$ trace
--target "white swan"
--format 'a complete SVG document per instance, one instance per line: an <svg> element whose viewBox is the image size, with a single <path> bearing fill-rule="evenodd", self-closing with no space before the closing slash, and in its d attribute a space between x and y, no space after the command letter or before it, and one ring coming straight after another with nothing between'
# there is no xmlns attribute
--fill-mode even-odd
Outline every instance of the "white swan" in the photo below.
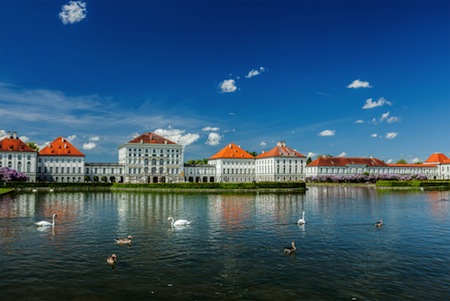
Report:
<svg viewBox="0 0 450 301"><path fill-rule="evenodd" d="M175 221L173 217L168 217L167 221L168 220L171 220L171 225L174 226L181 226L188 225L192 222L191 221L180 219Z"/></svg>
<svg viewBox="0 0 450 301"><path fill-rule="evenodd" d="M115 242L120 245L126 244L131 245L132 240L133 236L129 235L128 237L124 238L115 238Z"/></svg>
<svg viewBox="0 0 450 301"><path fill-rule="evenodd" d="M286 254L290 254L295 252L296 250L295 243L293 240L291 246L287 247L284 248L284 253Z"/></svg>
<svg viewBox="0 0 450 301"><path fill-rule="evenodd" d="M38 227L45 227L49 226L54 227L55 225L55 218L58 216L55 214L53 214L52 222L51 223L48 221L43 220L38 222L35 222L35 225Z"/></svg>
<svg viewBox="0 0 450 301"><path fill-rule="evenodd" d="M306 223L305 218L305 213L303 210L302 216L303 217L299 219L297 223L300 225L304 225Z"/></svg>

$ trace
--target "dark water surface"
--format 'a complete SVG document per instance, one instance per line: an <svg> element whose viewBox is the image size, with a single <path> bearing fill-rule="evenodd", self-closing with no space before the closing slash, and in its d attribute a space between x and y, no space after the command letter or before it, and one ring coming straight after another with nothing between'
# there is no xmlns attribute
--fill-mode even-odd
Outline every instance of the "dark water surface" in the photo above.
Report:
<svg viewBox="0 0 450 301"><path fill-rule="evenodd" d="M450 300L450 192L388 192L366 187L310 187L306 194L247 194L241 195L114 192L110 193L43 193L0 196L0 300L293 300ZM58 215L55 228L38 230L33 222L44 219L49 220L54 212ZM191 220L193 224L180 228L171 228L168 216ZM132 246L119 246L114 243L114 237L134 236ZM285 255L282 250L294 240L299 250L293 255ZM113 270L106 262L107 255L117 254L118 262ZM305 210L307 223L303 228L295 224ZM379 230L373 226L381 217L385 225Z"/></svg>

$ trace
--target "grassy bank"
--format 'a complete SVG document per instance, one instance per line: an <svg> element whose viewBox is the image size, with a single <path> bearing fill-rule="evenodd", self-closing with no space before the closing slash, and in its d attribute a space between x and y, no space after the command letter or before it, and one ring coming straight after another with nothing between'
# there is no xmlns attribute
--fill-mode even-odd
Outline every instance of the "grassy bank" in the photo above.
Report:
<svg viewBox="0 0 450 301"><path fill-rule="evenodd" d="M15 189L7 188L0 188L0 195L8 193L13 191Z"/></svg>
<svg viewBox="0 0 450 301"><path fill-rule="evenodd" d="M450 180L430 180L422 181L424 180L401 181L396 181L398 180L392 181L382 180L376 182L376 187L381 188L414 188L418 189L422 188L433 189L450 189Z"/></svg>

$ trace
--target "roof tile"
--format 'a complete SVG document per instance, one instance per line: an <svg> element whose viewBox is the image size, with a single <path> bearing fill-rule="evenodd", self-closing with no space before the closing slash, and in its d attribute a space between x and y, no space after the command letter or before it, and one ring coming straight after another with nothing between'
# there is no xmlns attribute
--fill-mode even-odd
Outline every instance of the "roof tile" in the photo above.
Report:
<svg viewBox="0 0 450 301"><path fill-rule="evenodd" d="M63 137L58 137L52 142L47 145L39 152L39 156L82 156L84 157L85 155L72 145L68 140Z"/></svg>

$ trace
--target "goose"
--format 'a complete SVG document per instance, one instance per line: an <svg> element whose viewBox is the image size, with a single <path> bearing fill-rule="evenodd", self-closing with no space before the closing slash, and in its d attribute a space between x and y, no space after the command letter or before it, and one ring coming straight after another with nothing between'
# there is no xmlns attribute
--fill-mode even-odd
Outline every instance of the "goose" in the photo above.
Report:
<svg viewBox="0 0 450 301"><path fill-rule="evenodd" d="M299 219L297 223L300 225L304 225L306 223L305 218L305 213L303 210L302 216L303 217Z"/></svg>
<svg viewBox="0 0 450 301"><path fill-rule="evenodd" d="M106 260L108 264L109 264L114 267L115 263L117 262L117 258L116 254L111 254L113 255L108 256Z"/></svg>
<svg viewBox="0 0 450 301"><path fill-rule="evenodd" d="M171 225L174 226L181 226L188 225L192 222L191 221L180 219L175 221L173 217L168 217L167 221L168 220L171 220Z"/></svg>
<svg viewBox="0 0 450 301"><path fill-rule="evenodd" d="M295 243L293 240L291 246L285 247L284 249L284 253L287 254L291 254L295 252L296 250Z"/></svg>
<svg viewBox="0 0 450 301"><path fill-rule="evenodd" d="M55 225L55 218L58 216L55 214L53 214L52 222L47 221L43 220L38 222L35 222L35 225L38 227L45 227L49 226L54 227Z"/></svg>
<svg viewBox="0 0 450 301"><path fill-rule="evenodd" d="M380 221L375 222L375 227L379 228L383 226L383 222L381 218Z"/></svg>
<svg viewBox="0 0 450 301"><path fill-rule="evenodd" d="M127 244L131 245L132 240L133 236L129 235L128 237L124 238L116 238L114 239L116 243L120 245Z"/></svg>

